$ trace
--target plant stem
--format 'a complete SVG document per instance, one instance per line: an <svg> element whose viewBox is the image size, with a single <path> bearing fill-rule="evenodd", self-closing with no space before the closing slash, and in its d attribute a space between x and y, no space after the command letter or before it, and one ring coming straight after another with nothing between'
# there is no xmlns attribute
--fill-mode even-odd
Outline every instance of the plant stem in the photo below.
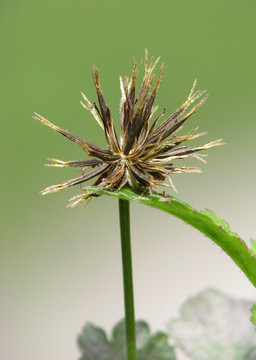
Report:
<svg viewBox="0 0 256 360"><path fill-rule="evenodd" d="M124 296L125 314L126 336L127 356L127 360L136 360L136 340L135 325L134 302L133 287L132 264L131 242L130 231L130 204L128 200L119 199L119 212L120 228L121 240L122 254L123 276Z"/></svg>

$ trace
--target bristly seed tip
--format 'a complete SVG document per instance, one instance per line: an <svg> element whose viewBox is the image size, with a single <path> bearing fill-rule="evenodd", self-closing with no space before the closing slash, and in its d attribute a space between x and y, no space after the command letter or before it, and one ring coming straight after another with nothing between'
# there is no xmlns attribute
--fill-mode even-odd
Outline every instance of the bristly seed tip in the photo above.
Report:
<svg viewBox="0 0 256 360"><path fill-rule="evenodd" d="M224 145L223 141L219 139L198 147L183 146L186 142L206 134L206 131L195 135L196 128L185 135L181 136L176 135L188 118L192 116L207 99L206 90L194 92L198 80L195 80L187 99L176 111L160 123L160 119L165 115L165 108L152 122L152 118L157 108L154 103L158 90L168 67L162 64L154 82L154 71L161 57L158 57L155 61L153 56L149 61L147 48L145 49L144 70L144 76L140 89L136 91L137 76L142 61L137 65L132 58L132 72L130 80L125 75L124 79L120 76L121 101L120 106L120 138L118 139L110 111L106 103L101 89L98 69L93 65L92 74L98 100L98 106L95 102L91 103L85 95L81 92L84 101L80 102L83 107L90 112L103 130L107 143L107 149L102 148L87 141L55 125L35 112L33 118L37 121L58 132L81 147L90 158L86 160L74 161L65 161L49 158L46 166L53 167L75 167L81 170L81 175L62 184L52 185L41 191L43 195L59 191L65 188L80 184L90 179L97 177L93 185L98 186L103 189L120 190L124 185L128 184L134 189L142 193L146 191L150 194L154 191L161 193L159 187L163 186L172 187L177 192L170 175L177 173L202 172L199 168L175 165L172 163L190 157L206 162L203 158L207 155L199 153L215 146ZM69 206L73 206L98 195L85 189L83 193L72 198ZM186 111L197 99L201 99L187 112ZM165 182L167 177L169 184Z"/></svg>

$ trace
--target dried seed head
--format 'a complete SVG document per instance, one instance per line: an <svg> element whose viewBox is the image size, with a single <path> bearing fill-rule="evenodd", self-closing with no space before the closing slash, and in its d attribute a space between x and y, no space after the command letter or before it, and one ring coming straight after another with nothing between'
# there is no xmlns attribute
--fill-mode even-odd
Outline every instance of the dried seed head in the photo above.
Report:
<svg viewBox="0 0 256 360"><path fill-rule="evenodd" d="M196 81L194 83L186 101L171 115L159 124L160 120L165 115L165 110L150 124L153 116L157 108L154 103L158 89L166 71L166 67L162 63L154 84L154 71L160 58L148 60L148 53L145 49L144 77L139 91L135 91L138 72L141 64L137 65L133 59L131 79L125 76L124 80L120 77L121 98L120 109L120 140L117 137L111 113L104 99L100 84L99 72L95 65L92 71L93 79L98 99L99 106L95 103L91 103L82 92L83 101L82 106L92 114L104 132L107 143L107 150L93 144L56 126L35 112L34 119L53 129L79 145L92 159L66 162L55 159L49 159L47 166L64 167L79 167L83 174L64 183L48 187L40 193L46 194L58 191L71 186L82 183L97 176L96 180L93 185L114 190L119 190L127 183L136 190L146 192L159 191L159 186L170 186L176 191L170 175L175 173L194 172L201 172L199 168L172 165L174 160L193 157L205 162L204 158L206 154L198 153L213 147L223 145L222 140L216 140L199 147L187 147L182 144L206 133L195 134L197 128L182 136L177 136L176 133L188 118L192 116L207 99L206 91L195 91ZM71 199L70 207L98 195L91 191L87 191ZM190 110L186 111L192 104L201 98ZM167 177L169 184L165 182Z"/></svg>

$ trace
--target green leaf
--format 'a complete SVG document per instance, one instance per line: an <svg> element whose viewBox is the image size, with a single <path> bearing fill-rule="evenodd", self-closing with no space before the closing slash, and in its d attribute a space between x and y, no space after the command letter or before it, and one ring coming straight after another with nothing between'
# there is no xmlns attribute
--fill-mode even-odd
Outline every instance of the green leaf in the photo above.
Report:
<svg viewBox="0 0 256 360"><path fill-rule="evenodd" d="M124 320L121 320L113 329L110 341L103 330L91 324L85 325L81 333L78 337L78 344L82 354L79 360L122 360L126 359L126 347L125 324ZM147 323L143 321L136 321L136 334L137 352L138 360L176 360L176 359L173 347L168 342L168 336L161 332L151 335L149 327Z"/></svg>
<svg viewBox="0 0 256 360"><path fill-rule="evenodd" d="M168 337L165 333L161 332L158 332L150 338L148 342L145 346L144 348L139 351L138 352L138 360L175 360L176 358L173 348L168 342Z"/></svg>
<svg viewBox="0 0 256 360"><path fill-rule="evenodd" d="M253 305L251 309L252 314L251 319L251 320L255 327L255 332L256 330L256 305Z"/></svg>
<svg viewBox="0 0 256 360"><path fill-rule="evenodd" d="M256 342L256 338L253 327L249 319L249 312L253 302L245 300L236 300L215 290L210 289L188 300L181 308L179 318L171 320L168 327L170 336L174 339L176 345L182 348L189 357L193 360L214 360L212 359L225 360L229 359L236 360L255 360L256 357L252 357L255 352Z"/></svg>
<svg viewBox="0 0 256 360"><path fill-rule="evenodd" d="M96 327L93 324L89 323L84 326L81 334L78 337L78 344L81 351L83 355L79 360L111 360L111 351L107 337L104 331L100 328Z"/></svg>
<svg viewBox="0 0 256 360"><path fill-rule="evenodd" d="M112 335L112 346L116 351L117 352L121 352L122 354L126 354L126 337L125 324L124 320L122 320L113 328ZM147 323L143 321L136 321L135 325L136 337L136 344L138 349L142 348L146 344L150 337L150 331L149 327Z"/></svg>
<svg viewBox="0 0 256 360"><path fill-rule="evenodd" d="M255 240L251 240L251 249L254 255L256 255L256 241Z"/></svg>
<svg viewBox="0 0 256 360"><path fill-rule="evenodd" d="M104 194L115 197L144 204L158 209L173 215L189 224L210 238L227 253L245 274L256 288L256 257L252 250L250 250L242 239L235 233L231 231L227 223L210 210L198 211L184 202L174 197L165 198L156 194L150 195L152 196L137 193L127 186L123 187L120 191L113 191L101 189L98 187L91 187L85 188L85 191L100 195Z"/></svg>

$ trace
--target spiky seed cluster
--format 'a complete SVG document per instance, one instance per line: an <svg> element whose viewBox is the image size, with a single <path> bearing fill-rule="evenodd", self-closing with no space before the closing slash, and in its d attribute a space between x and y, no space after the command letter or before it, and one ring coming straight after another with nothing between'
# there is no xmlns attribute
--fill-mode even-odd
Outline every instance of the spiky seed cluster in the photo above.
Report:
<svg viewBox="0 0 256 360"><path fill-rule="evenodd" d="M189 141L206 133L195 134L197 128L182 136L175 135L177 131L184 123L207 99L207 95L203 96L205 91L195 91L196 81L195 81L187 99L181 107L159 124L160 120L165 115L165 109L151 124L151 119L157 108L153 105L160 84L167 68L162 64L156 80L153 87L154 70L159 60L152 58L148 63L148 54L146 49L145 54L145 74L139 91L136 96L136 81L140 65L137 65L133 60L132 69L132 75L130 80L125 75L124 82L120 76L120 83L122 96L120 106L120 124L121 128L120 141L118 140L110 111L105 101L101 90L98 69L94 66L92 71L93 79L97 94L99 105L90 102L83 93L84 102L80 102L86 110L90 111L104 132L108 147L104 149L64 130L53 124L35 112L34 119L55 130L77 144L92 158L88 160L66 162L50 158L48 166L63 167L79 167L82 171L81 175L62 184L49 186L40 193L45 194L55 192L74 185L79 184L98 176L94 184L104 188L115 190L121 189L128 182L132 188L141 191L148 190L150 194L153 190L158 191L159 186L173 186L170 174L188 172L200 172L200 168L173 166L173 160L194 157L204 162L203 155L198 152L223 144L222 140L217 140L199 147L193 147L181 146L184 142ZM90 191L85 192L72 199L71 207L95 195ZM187 113L187 108L199 98L202 99ZM166 178L170 180L170 185L165 183ZM87 171L88 167L93 170Z"/></svg>

